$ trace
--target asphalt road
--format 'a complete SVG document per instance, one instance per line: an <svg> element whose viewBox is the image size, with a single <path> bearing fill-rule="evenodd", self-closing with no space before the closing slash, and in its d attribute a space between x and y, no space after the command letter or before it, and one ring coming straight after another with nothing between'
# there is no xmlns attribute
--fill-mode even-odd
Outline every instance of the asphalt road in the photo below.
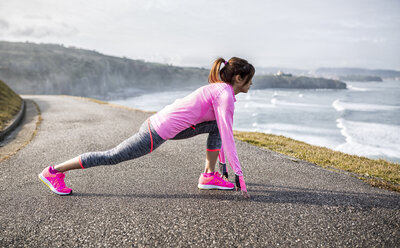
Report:
<svg viewBox="0 0 400 248"><path fill-rule="evenodd" d="M294 161L289 157L249 145L240 141L236 142L251 200L244 200L238 191L201 191L197 189L198 177L204 168L206 135L180 141L168 141L150 155L116 165L67 172L66 182L75 192L70 196L58 196L51 192L37 177L44 167L61 162L85 152L109 149L135 133L149 114L96 103L82 99L62 96L28 96L39 105L43 120L36 136L31 142L10 158L0 163L0 247L156 247L400 247L400 194L372 187L346 174L326 170L303 161Z"/></svg>

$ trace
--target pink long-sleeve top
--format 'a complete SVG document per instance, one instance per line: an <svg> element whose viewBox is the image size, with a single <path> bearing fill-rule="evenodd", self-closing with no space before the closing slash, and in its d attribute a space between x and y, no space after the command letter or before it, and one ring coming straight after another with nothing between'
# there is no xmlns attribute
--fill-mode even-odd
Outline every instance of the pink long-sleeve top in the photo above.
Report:
<svg viewBox="0 0 400 248"><path fill-rule="evenodd" d="M228 161L235 173L243 179L243 174L238 157L234 140L232 127L233 123L234 103L236 100L233 87L226 83L213 83L201 87L182 99L177 99L173 104L169 105L154 115L149 118L155 130L163 139L167 140L174 137L182 131L192 126L202 122L216 120L219 130L222 142L223 149L226 153Z"/></svg>

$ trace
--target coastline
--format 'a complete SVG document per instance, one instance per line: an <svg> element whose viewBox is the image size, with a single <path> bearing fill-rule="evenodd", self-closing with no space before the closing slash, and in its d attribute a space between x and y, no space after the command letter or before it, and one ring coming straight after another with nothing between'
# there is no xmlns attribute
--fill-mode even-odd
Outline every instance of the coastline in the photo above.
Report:
<svg viewBox="0 0 400 248"><path fill-rule="evenodd" d="M364 181L372 186L400 192L400 163L391 162L381 159L372 159L355 155L352 155L330 149L325 147L321 147L313 145L283 136L256 132L247 132L234 130L234 135L235 139L251 144L258 147L289 156L293 162L298 162L299 159L308 162L326 169L340 173L344 173ZM137 111L149 114L153 114L156 112L143 110L103 101L92 98L63 95L59 96L79 99L113 107L133 111Z"/></svg>
<svg viewBox="0 0 400 248"><path fill-rule="evenodd" d="M381 159L372 159L356 155L352 155L326 148L308 144L304 142L277 135L254 132L250 132L234 131L234 135L236 139L252 144L256 146L293 157L294 161L298 159L309 162L318 166L341 173L345 173L362 180L372 186L400 192L400 163L396 163Z"/></svg>
<svg viewBox="0 0 400 248"><path fill-rule="evenodd" d="M280 135L317 146L327 147L333 150L355 155L367 157L371 159L383 159L396 163L400 163L400 152L394 148L400 144L398 114L400 114L400 107L396 107L396 101L393 97L400 89L394 81L388 81L383 84L365 83L353 83L348 90L313 90L275 89L253 90L246 94L239 94L235 103L234 130L257 132ZM113 103L150 111L157 111L172 103L176 99L185 97L191 91L180 91L172 90L167 93L151 93L118 100L101 99ZM377 100L377 94L381 95L384 100Z"/></svg>
<svg viewBox="0 0 400 248"><path fill-rule="evenodd" d="M298 159L309 162L326 169L341 173L345 173L364 181L372 186L400 192L400 163L396 163L381 159L372 159L360 156L348 154L330 149L309 144L283 136L256 132L247 132L234 130L234 135L235 139L248 143L261 148L266 149L292 157L294 162ZM86 97L66 96L83 99L100 104L105 104L113 107L154 114L155 112L138 109Z"/></svg>

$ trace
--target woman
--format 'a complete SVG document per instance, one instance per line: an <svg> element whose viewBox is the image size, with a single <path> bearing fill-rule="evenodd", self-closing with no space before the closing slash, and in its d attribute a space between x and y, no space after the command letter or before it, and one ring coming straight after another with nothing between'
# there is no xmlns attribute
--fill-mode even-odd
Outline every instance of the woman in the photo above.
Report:
<svg viewBox="0 0 400 248"><path fill-rule="evenodd" d="M219 155L221 163L225 163L224 150L229 162L238 179L243 196L249 198L237 153L232 130L235 97L239 92L247 93L252 83L252 78L255 72L255 68L244 59L233 57L229 61L219 58L215 61L209 75L209 84L200 88L183 98L177 100L149 118L141 126L139 132L112 149L104 152L88 152L58 165L46 167L38 176L55 194L66 195L73 193L71 189L65 186L64 180L66 171L76 169L83 169L101 165L111 165L140 157L151 152L167 140L175 140L188 138L204 133L208 133L205 171L200 175L198 189L214 189L229 190L234 189L234 184L224 180L219 173L215 171L215 165Z"/></svg>

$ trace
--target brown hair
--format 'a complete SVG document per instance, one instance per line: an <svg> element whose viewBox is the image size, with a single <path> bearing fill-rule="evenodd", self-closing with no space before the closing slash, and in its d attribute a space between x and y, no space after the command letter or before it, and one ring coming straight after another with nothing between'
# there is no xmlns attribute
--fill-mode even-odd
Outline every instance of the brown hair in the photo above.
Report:
<svg viewBox="0 0 400 248"><path fill-rule="evenodd" d="M243 78L246 78L246 84L251 80L255 72L255 68L246 60L237 57L233 57L226 62L223 58L219 58L214 62L212 67L210 71L208 79L209 83L217 83L222 81L231 85L235 84L233 83L234 76L239 75ZM224 68L220 69L222 63L224 63Z"/></svg>

